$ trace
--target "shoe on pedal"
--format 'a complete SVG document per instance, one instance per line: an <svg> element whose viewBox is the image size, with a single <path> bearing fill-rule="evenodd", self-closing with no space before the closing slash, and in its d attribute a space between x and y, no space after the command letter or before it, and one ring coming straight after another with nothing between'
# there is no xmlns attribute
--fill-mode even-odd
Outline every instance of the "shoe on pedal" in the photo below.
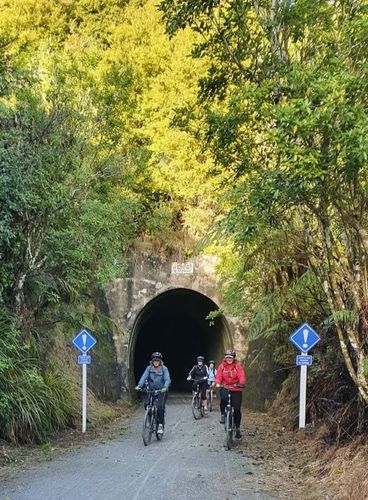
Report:
<svg viewBox="0 0 368 500"><path fill-rule="evenodd" d="M221 415L220 418L220 424L224 424L225 422L225 415Z"/></svg>
<svg viewBox="0 0 368 500"><path fill-rule="evenodd" d="M242 435L239 426L237 429L236 427L235 438L237 439L241 439Z"/></svg>
<svg viewBox="0 0 368 500"><path fill-rule="evenodd" d="M163 430L163 425L161 424L158 425L157 434L163 435L164 429Z"/></svg>

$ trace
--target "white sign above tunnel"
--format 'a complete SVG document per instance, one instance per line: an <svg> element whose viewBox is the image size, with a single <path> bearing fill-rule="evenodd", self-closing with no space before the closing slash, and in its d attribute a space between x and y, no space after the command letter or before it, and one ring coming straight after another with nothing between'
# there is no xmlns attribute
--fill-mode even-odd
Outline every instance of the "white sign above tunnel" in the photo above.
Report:
<svg viewBox="0 0 368 500"><path fill-rule="evenodd" d="M173 262L171 266L171 274L193 274L194 272L194 266L193 262L182 263L174 262Z"/></svg>

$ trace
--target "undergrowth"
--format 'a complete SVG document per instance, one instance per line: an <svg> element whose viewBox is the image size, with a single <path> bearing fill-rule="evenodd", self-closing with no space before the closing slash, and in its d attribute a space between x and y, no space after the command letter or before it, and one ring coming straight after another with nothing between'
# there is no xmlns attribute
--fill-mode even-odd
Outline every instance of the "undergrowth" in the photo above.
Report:
<svg viewBox="0 0 368 500"><path fill-rule="evenodd" d="M19 443L43 443L51 431L59 429L71 423L75 415L75 405L72 394L61 373L58 373L51 368L43 371L41 361L33 350L31 341L23 339L15 324L4 310L0 310L0 437L6 440Z"/></svg>

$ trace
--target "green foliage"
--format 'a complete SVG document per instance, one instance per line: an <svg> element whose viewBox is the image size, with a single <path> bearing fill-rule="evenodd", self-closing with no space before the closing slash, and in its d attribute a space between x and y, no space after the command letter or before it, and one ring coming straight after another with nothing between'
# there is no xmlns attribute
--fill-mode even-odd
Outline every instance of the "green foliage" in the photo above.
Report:
<svg viewBox="0 0 368 500"><path fill-rule="evenodd" d="M128 195L100 194L94 185L93 169L81 167L81 157L88 161L89 153L83 143L82 131L72 125L77 118L71 112L54 109L48 111L32 96L32 100L22 101L1 117L3 128L0 145L0 159L3 169L0 185L0 205L3 216L0 237L1 253L6 256L6 266L0 280L5 293L11 296L19 286L20 275L24 277L26 284L39 280L38 275L50 276L49 280L63 280L72 288L82 290L94 283L104 284L123 271L122 255L125 246L137 233L141 226L142 204ZM53 290L55 300L58 292L53 286ZM47 281L43 279L43 285L46 289ZM49 291L48 301L52 299Z"/></svg>
<svg viewBox="0 0 368 500"><path fill-rule="evenodd" d="M21 441L43 441L50 431L68 424L75 413L75 403L70 397L71 387L56 373L48 368L47 351L54 343L56 324L69 322L73 312L86 307L94 290L124 273L127 263L126 254L133 240L144 229L150 200L147 139L137 125L137 98L141 83L139 73L127 56L130 37L138 47L141 43L140 34L136 41L127 24L120 34L121 21L129 10L125 2L110 0L106 2L64 2L24 0L1 3L0 40L0 305L8 316L15 317L17 322L3 326L4 339L14 339L14 347L2 345L1 406L0 419L4 437ZM133 12L142 8L138 1Z"/></svg>
<svg viewBox="0 0 368 500"><path fill-rule="evenodd" d="M22 443L33 442L42 443L47 437L51 430L59 429L72 422L75 412L75 404L70 393L70 389L60 373L49 371L42 373L39 363L30 343L26 344L22 341L20 333L15 327L13 322L2 308L0 315L0 436L4 439Z"/></svg>
<svg viewBox="0 0 368 500"><path fill-rule="evenodd" d="M223 316L224 312L223 310L219 309L209 312L205 319L208 321L210 326L214 326L217 318L221 318Z"/></svg>
<svg viewBox="0 0 368 500"><path fill-rule="evenodd" d="M334 350L338 343L331 333L337 325L341 327L349 345L348 333L355 330L365 351L364 322L367 299L367 157L367 3L320 0L287 1L191 0L162 0L158 11L155 0L57 1L16 0L0 2L0 262L0 307L17 318L17 323L3 328L14 342L2 347L4 370L11 368L3 377L2 416L7 435L23 441L29 428L34 440L42 440L50 429L64 425L72 413L64 383L52 372L43 370L45 346L53 345L53 323L90 325L100 331L98 318L90 316L87 305L91 291L124 273L128 248L137 240L166 255L174 250L190 256L199 238L222 258L219 269L227 311L248 321L250 338L275 342L275 359L286 365L290 352L285 345L286 334L302 319L325 327ZM347 350L355 368L361 358L351 343ZM18 387L21 374L17 367L20 355L28 378ZM323 358L330 367L330 353ZM162 14L170 39L165 35ZM12 406L11 391L17 395Z"/></svg>
<svg viewBox="0 0 368 500"><path fill-rule="evenodd" d="M368 402L368 386L359 375L365 369L361 360L366 357L366 305L368 301L367 262L367 123L367 46L363 39L368 33L367 2L352 2L307 0L300 2L178 1L163 0L160 5L170 37L189 27L200 36L192 54L195 59L210 58L209 70L200 83L197 106L179 110L177 122L187 130L201 122L201 129L198 135L210 150L220 171L226 169L228 182L221 200L222 217L215 224L223 237L232 240L240 261L239 266L227 266L226 293L232 303L248 302L248 307L237 308L250 323L250 333L253 338L268 337L279 340L280 330L285 336L298 321L305 320L339 334L328 338L335 350L341 346L345 365L364 401ZM312 276L314 284L306 283Z"/></svg>

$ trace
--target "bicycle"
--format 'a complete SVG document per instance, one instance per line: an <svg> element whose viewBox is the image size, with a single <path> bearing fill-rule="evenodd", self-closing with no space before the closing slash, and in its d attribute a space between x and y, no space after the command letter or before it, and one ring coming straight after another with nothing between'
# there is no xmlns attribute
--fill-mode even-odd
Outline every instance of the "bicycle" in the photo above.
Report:
<svg viewBox="0 0 368 500"><path fill-rule="evenodd" d="M196 381L196 391L194 395L193 396L191 406L194 419L197 420L203 417L204 417L205 413L203 402L201 395L200 381ZM205 377L201 380L207 380L207 377ZM192 379L188 377L188 381L192 380Z"/></svg>
<svg viewBox="0 0 368 500"><path fill-rule="evenodd" d="M157 407L157 400L159 393L160 395L161 390L150 389L147 387L140 390L150 395L147 402L143 425L142 434L142 438L145 446L147 446L151 443L152 435L154 432L158 441L162 439L162 434L158 433Z"/></svg>
<svg viewBox="0 0 368 500"><path fill-rule="evenodd" d="M231 391L229 387L225 387L222 385L218 387L222 387L228 390L228 402L225 408L225 426L224 424L226 434L225 443L225 447L229 450L231 449L234 443L234 434L235 430L234 415L234 408L232 404L232 395ZM235 384L233 387L242 387L242 386Z"/></svg>

